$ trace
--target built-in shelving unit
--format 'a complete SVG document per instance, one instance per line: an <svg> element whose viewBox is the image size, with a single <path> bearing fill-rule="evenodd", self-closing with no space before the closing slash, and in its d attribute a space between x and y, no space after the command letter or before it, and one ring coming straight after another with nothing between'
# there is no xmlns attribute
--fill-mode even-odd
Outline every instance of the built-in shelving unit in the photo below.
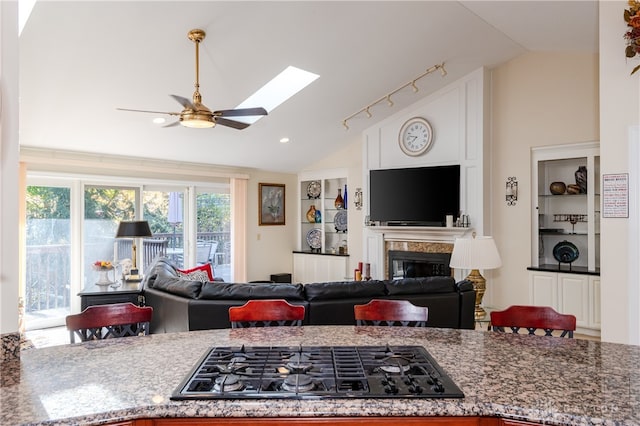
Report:
<svg viewBox="0 0 640 426"><path fill-rule="evenodd" d="M600 327L600 281L599 274L600 252L600 169L599 146L597 142L537 148L532 149L532 238L531 265L529 269L529 282L530 304L550 306L560 312L572 314L577 317L577 325L581 332L596 335ZM587 171L586 190L578 191L575 186L568 191L551 191L551 184L561 182L567 187L576 184L576 171L583 166ZM578 257L571 263L559 262L554 256L554 250L561 243L573 245L578 251Z"/></svg>
<svg viewBox="0 0 640 426"><path fill-rule="evenodd" d="M532 180L535 186L533 204L535 211L532 219L532 266L554 270L569 270L597 272L599 268L600 202L600 174L598 143L533 149ZM553 182L562 182L567 186L576 184L575 172L581 166L587 169L587 186L586 193L573 194L568 192L561 194L551 194L550 187ZM579 257L570 264L560 264L554 257L553 252L556 245L564 240L578 247Z"/></svg>
<svg viewBox="0 0 640 426"><path fill-rule="evenodd" d="M347 275L348 255L349 251L348 228L348 217L349 189L346 169L334 169L318 172L299 174L298 197L299 201L298 218L299 228L298 247L294 254L294 282L307 282L329 278L343 280ZM336 205L336 199L339 193L343 200L343 206ZM312 221L310 209L317 212ZM347 193L345 201L345 187Z"/></svg>

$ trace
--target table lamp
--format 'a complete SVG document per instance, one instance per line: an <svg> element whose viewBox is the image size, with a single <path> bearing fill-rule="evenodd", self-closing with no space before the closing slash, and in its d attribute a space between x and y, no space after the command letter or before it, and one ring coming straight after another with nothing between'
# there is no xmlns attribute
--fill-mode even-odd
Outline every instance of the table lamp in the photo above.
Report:
<svg viewBox="0 0 640 426"><path fill-rule="evenodd" d="M493 237L485 236L480 236L476 237L475 231L470 238L456 238L450 261L450 267L471 270L466 279L472 282L476 292L475 307L475 320L483 319L486 315L485 310L480 306L486 289L486 279L480 274L479 269L492 269L500 267L502 263Z"/></svg>
<svg viewBox="0 0 640 426"><path fill-rule="evenodd" d="M137 268L137 249L135 241L136 238L153 236L147 221L121 221L116 234L116 238L132 238L132 268L129 276L125 279L134 281L140 279L139 272Z"/></svg>

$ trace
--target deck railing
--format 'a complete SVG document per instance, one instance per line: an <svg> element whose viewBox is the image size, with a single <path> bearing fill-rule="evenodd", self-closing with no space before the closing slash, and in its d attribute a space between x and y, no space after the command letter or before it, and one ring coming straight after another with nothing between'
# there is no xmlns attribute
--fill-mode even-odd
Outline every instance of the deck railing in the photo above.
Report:
<svg viewBox="0 0 640 426"><path fill-rule="evenodd" d="M71 251L71 244L53 244L49 245L28 245L26 256L25 309L26 314L43 310L69 308L71 295L71 269L70 265ZM222 259L226 264L230 258L229 252L230 232L204 232L196 234L198 241L217 241L217 259ZM170 233L153 234L155 238L165 238L169 240L168 247L183 248L183 242L182 235Z"/></svg>

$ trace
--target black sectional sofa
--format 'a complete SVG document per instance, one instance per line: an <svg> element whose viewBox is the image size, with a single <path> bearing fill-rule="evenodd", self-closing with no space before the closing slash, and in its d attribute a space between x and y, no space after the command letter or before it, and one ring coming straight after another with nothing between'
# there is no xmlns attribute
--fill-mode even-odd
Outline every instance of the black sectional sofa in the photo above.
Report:
<svg viewBox="0 0 640 426"><path fill-rule="evenodd" d="M144 292L146 304L155 308L150 333L172 332L224 328L229 328L228 307L244 305L248 299L287 299L290 303L306 306L304 325L355 325L353 305L366 303L373 299L406 299L417 305L429 307L428 326L433 327L474 329L474 315L475 293L471 282L463 281L456 283L453 277L430 277L383 281L374 280L366 281L332 282L301 284L267 283L229 283L218 281L208 282L190 281L178 276L176 269L167 258L159 258L152 266L145 277Z"/></svg>

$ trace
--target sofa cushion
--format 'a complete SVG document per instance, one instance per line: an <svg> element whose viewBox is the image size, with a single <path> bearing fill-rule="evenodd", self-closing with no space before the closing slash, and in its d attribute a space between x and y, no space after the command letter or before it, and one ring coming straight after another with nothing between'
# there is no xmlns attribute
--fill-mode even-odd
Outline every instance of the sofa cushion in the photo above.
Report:
<svg viewBox="0 0 640 426"><path fill-rule="evenodd" d="M160 275L167 277L177 277L177 272L175 267L168 258L164 257L159 257L144 271L143 288L153 288L155 283L156 278Z"/></svg>
<svg viewBox="0 0 640 426"><path fill-rule="evenodd" d="M307 300L325 300L334 299L357 298L363 298L381 296L385 296L385 287L384 282L375 280L369 281L328 282L314 283L309 283L304 286L304 290Z"/></svg>
<svg viewBox="0 0 640 426"><path fill-rule="evenodd" d="M438 293L446 293L456 291L455 280L452 276L430 276L432 277L407 278L396 280L385 281L386 291L388 295L392 295Z"/></svg>
<svg viewBox="0 0 640 426"><path fill-rule="evenodd" d="M206 299L210 300L221 299L233 300L268 299L304 300L304 294L301 284L270 283L234 283L208 282L203 284L199 299Z"/></svg>
<svg viewBox="0 0 640 426"><path fill-rule="evenodd" d="M201 291L203 284L202 282L198 281L185 280L184 278L165 276L158 275L154 281L153 288L177 295L192 299L197 298Z"/></svg>

